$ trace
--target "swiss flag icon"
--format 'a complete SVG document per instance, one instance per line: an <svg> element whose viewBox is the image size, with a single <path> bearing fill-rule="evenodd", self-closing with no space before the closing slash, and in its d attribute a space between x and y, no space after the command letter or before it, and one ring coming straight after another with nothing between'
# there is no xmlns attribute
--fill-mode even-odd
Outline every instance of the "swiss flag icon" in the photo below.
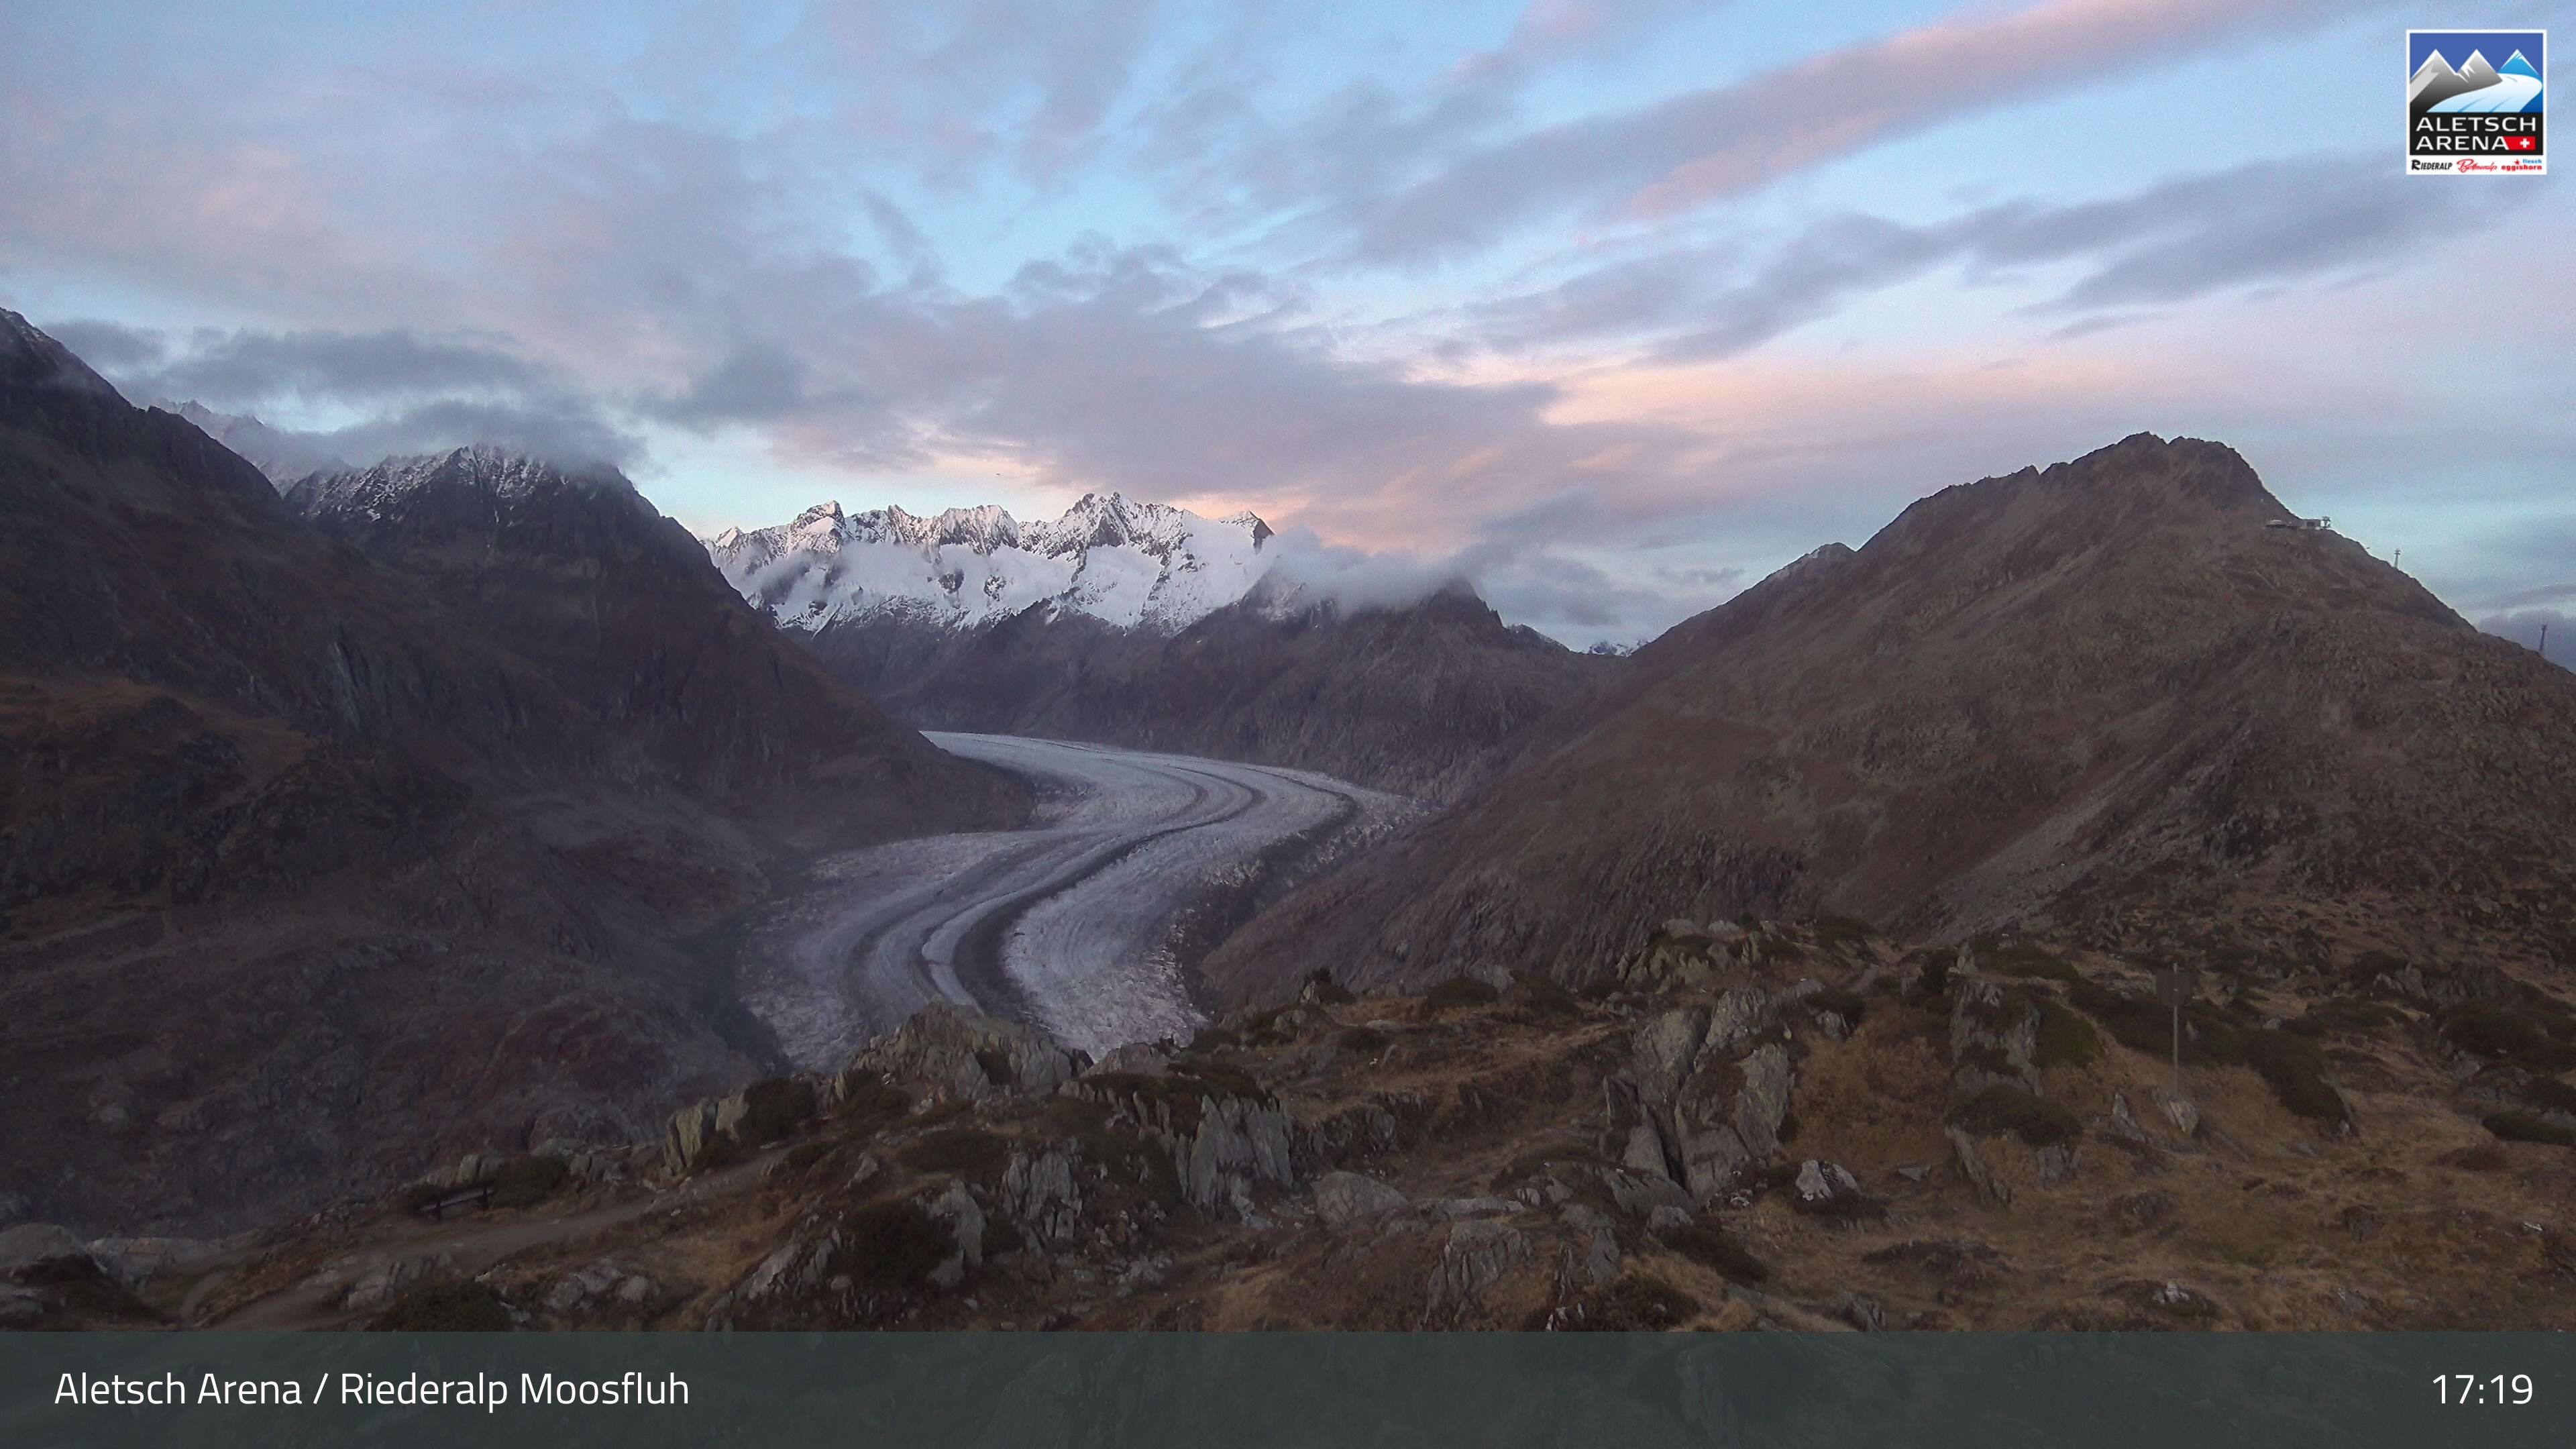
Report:
<svg viewBox="0 0 2576 1449"><path fill-rule="evenodd" d="M2504 138L2508 149L2519 151L2529 151L2535 149L2537 142L2536 138L2528 136L2512 136Z"/></svg>

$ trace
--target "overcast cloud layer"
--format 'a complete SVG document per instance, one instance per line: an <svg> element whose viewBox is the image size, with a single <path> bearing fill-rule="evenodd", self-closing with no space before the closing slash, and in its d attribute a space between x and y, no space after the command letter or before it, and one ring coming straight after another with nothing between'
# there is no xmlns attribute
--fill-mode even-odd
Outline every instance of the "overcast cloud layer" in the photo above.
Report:
<svg viewBox="0 0 2576 1449"><path fill-rule="evenodd" d="M2294 508L2323 513L2500 632L2576 609L2576 509L2564 484L2576 426L2576 342L2564 178L2470 184L2402 175L2393 55L2414 11L2304 0L2044 0L2034 5L1791 7L1551 0L1326 17L1311 5L731 3L681 7L64 7L13 19L0 66L0 301L43 323L131 395L260 416L313 456L371 458L477 440L621 464L662 507L702 530L779 521L818 498L1049 513L1094 488L1270 518L1303 574L1361 597L1469 575L1504 614L1578 644L1649 636L1829 538L1857 543L1918 495L2151 430L2236 444Z"/></svg>

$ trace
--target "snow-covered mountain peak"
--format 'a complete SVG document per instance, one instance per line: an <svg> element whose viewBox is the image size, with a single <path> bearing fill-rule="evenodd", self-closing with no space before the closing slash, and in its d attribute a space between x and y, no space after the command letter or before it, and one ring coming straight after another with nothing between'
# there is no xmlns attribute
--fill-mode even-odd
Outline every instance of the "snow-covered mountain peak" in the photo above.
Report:
<svg viewBox="0 0 2576 1449"><path fill-rule="evenodd" d="M496 501L526 500L558 489L619 493L642 501L622 474L605 466L568 467L491 445L475 445L437 454L389 458L365 469L344 468L314 472L286 489L290 503L308 515L359 514L380 519L393 516L426 497L476 495Z"/></svg>
<svg viewBox="0 0 2576 1449"><path fill-rule="evenodd" d="M741 591L783 624L815 631L833 623L897 611L968 629L1042 603L1123 626L1176 630L1243 596L1269 565L1261 548L1272 530L1249 512L1222 521L1115 493L1087 494L1056 520L1024 524L998 505L948 509L930 518L893 506L845 517L836 504L817 505L784 526L727 533L707 542L711 555Z"/></svg>

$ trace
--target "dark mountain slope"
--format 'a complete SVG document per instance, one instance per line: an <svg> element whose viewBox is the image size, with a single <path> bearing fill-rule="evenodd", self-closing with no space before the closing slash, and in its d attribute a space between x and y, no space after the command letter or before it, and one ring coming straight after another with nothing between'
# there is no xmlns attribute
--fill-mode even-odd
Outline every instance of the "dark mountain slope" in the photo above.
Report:
<svg viewBox="0 0 2576 1449"><path fill-rule="evenodd" d="M788 791L801 758L840 800L871 830L952 828L1008 820L1013 794L818 682L817 724L769 728L734 719L703 737L716 760L701 770L683 749L602 748L649 719L722 715L690 700L610 713L594 676L565 666L525 618L479 622L445 603L439 589L301 524L258 472L173 415L135 410L43 334L0 312L0 1141L0 1186L45 1215L90 1228L202 1229L278 1215L412 1171L438 1153L643 1129L673 1092L741 1082L765 1064L766 1044L733 1007L721 972L676 944L761 896L782 848L769 820L732 810L745 781ZM731 625L715 623L686 671L707 674ZM744 675L784 678L751 632Z"/></svg>
<svg viewBox="0 0 2576 1449"><path fill-rule="evenodd" d="M1528 630L1509 628L1463 583L1404 607L1348 611L1329 603L1297 608L1262 588L1173 635L1113 628L1087 616L1037 606L983 629L959 632L889 616L834 625L817 637L816 648L837 673L907 721L929 727L1078 739L1316 770L1376 787L1444 801L1464 793L1528 727L1615 672L1619 662L1580 655Z"/></svg>
<svg viewBox="0 0 2576 1449"><path fill-rule="evenodd" d="M1946 490L1915 505L1856 553L1824 550L1640 652L1582 723L1559 729L1477 798L1260 917L1208 965L1232 994L1260 997L1324 963L1364 981L1417 981L1494 966L1588 976L1671 915L1839 911L1952 938L2010 922L2053 923L2109 945L2215 940L2245 951L2317 954L2354 941L2455 958L2575 964L2576 679L2470 627L2411 580L2336 534L2264 526L2290 518L2239 456L2218 444L2137 436L2072 463Z"/></svg>
<svg viewBox="0 0 2576 1449"><path fill-rule="evenodd" d="M809 656L743 602L708 562L704 549L610 469L566 469L491 449L461 449L437 457L391 460L367 470L313 475L289 489L288 507L385 566L424 585L449 614L526 661L596 721L586 745L617 776L661 775L772 832L834 845L920 832L927 824L984 822L1006 814L1016 793L1008 781L949 758L836 682Z"/></svg>

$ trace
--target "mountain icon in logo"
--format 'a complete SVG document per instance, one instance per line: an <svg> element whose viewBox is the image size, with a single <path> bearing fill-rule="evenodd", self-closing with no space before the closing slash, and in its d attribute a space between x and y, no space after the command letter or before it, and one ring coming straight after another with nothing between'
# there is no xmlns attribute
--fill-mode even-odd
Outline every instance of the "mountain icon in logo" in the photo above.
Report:
<svg viewBox="0 0 2576 1449"><path fill-rule="evenodd" d="M2479 52L2473 50L2465 64L2455 69L2437 49L2426 57L2408 84L2410 113L2536 113L2542 110L2543 86L2541 74L2519 49L2498 69Z"/></svg>

